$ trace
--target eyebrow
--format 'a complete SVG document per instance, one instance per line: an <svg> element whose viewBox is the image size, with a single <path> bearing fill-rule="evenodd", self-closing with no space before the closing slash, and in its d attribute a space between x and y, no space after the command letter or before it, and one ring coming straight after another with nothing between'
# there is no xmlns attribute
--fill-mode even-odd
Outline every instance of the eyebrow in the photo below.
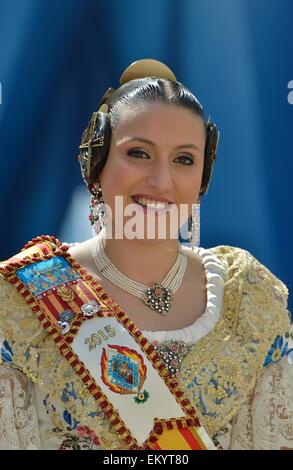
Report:
<svg viewBox="0 0 293 470"><path fill-rule="evenodd" d="M130 138L122 139L123 143L134 141L138 141L149 144L150 145L154 147L157 145L153 142L145 138L136 136ZM196 150L201 151L199 147L196 145L192 143L188 143L186 144L182 144L176 147L176 149L187 148L192 148Z"/></svg>

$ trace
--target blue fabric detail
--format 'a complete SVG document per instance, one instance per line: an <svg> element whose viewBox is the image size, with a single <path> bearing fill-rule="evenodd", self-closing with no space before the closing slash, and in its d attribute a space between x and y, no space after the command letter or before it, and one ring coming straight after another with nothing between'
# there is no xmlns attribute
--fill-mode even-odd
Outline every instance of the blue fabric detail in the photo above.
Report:
<svg viewBox="0 0 293 470"><path fill-rule="evenodd" d="M64 410L63 415L63 417L65 421L69 426L69 428L73 430L76 429L78 422L78 421L73 418L73 420L71 414L66 410Z"/></svg>
<svg viewBox="0 0 293 470"><path fill-rule="evenodd" d="M9 364L13 363L13 358L12 360L13 353L11 348L7 340L4 340L4 341L1 348L1 357L3 361Z"/></svg>
<svg viewBox="0 0 293 470"><path fill-rule="evenodd" d="M272 345L264 361L263 366L266 366L272 363L276 363L277 362L284 356L289 352L288 349L288 342L284 336L280 335L278 335Z"/></svg>
<svg viewBox="0 0 293 470"><path fill-rule="evenodd" d="M68 261L61 257L57 256L49 260L38 262L20 269L16 273L19 278L31 291L33 295L38 295L55 286L61 285L69 281L72 281L80 278L79 274L72 268Z"/></svg>

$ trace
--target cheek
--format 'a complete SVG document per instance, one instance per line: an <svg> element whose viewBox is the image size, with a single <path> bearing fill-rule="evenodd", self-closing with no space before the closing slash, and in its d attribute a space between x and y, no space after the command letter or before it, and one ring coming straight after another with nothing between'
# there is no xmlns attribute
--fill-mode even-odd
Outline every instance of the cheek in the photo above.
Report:
<svg viewBox="0 0 293 470"><path fill-rule="evenodd" d="M200 190L202 178L202 171L195 171L190 173L188 176L184 175L186 176L179 182L181 199L186 201L187 202L192 203L196 203L197 202Z"/></svg>
<svg viewBox="0 0 293 470"><path fill-rule="evenodd" d="M126 197L128 194L132 184L135 184L138 180L140 176L143 177L138 170L129 164L128 160L118 155L112 155L108 160L102 172L101 177L104 199L107 199L109 204L111 205L114 203L115 195L122 195Z"/></svg>

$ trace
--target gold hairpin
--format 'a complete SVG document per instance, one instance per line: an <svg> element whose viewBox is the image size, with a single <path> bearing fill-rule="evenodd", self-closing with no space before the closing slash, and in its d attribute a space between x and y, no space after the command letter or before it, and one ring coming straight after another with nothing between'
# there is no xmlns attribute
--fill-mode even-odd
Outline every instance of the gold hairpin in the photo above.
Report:
<svg viewBox="0 0 293 470"><path fill-rule="evenodd" d="M89 140L79 146L80 151L81 150L87 150L87 155L82 156L84 161L85 161L86 169L86 178L88 179L90 175L90 170L92 154L92 148L95 147L102 147L104 144L104 136L102 136L95 138L94 139L97 116L97 112L94 112L90 123L89 136Z"/></svg>
<svg viewBox="0 0 293 470"><path fill-rule="evenodd" d="M103 103L100 107L98 111L99 112L103 112L101 113L107 114L109 109L107 104Z"/></svg>

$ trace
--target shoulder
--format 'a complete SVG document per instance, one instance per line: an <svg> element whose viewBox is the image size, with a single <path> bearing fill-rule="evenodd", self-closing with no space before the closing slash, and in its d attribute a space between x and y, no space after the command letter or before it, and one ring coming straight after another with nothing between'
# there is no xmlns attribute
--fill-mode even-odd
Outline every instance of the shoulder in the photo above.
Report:
<svg viewBox="0 0 293 470"><path fill-rule="evenodd" d="M285 283L280 279L250 252L242 248L226 245L220 245L215 247L209 248L210 251L222 261L226 263L231 273L237 273L241 275L245 284L247 284L259 290L266 289L267 296L274 298L275 301L287 305L288 295L288 289Z"/></svg>
<svg viewBox="0 0 293 470"><path fill-rule="evenodd" d="M11 283L0 274L0 364L3 362L18 368L22 368L22 364L30 343L30 338L37 334L39 327L39 322L24 299Z"/></svg>
<svg viewBox="0 0 293 470"><path fill-rule="evenodd" d="M6 260L0 262L0 274L4 275L9 277L9 273L17 270L29 263L33 262L37 262L47 257L52 255L56 251L60 249L68 249L68 245L61 242L56 238L52 236L47 235L43 235L33 239L26 244L24 246L19 252L15 254L10 258Z"/></svg>
<svg viewBox="0 0 293 470"><path fill-rule="evenodd" d="M254 293L256 297L261 294L268 299L275 305L283 306L286 310L289 292L285 283L279 278L264 264L259 260L250 252L242 248L227 246L220 246L215 248L216 252L224 253L224 255L229 260L231 265L236 264L241 265L240 267L243 274L243 280L244 288Z"/></svg>
<svg viewBox="0 0 293 470"><path fill-rule="evenodd" d="M292 350L292 343L290 344L290 325L291 317L288 307L288 289L285 283L273 273L250 252L241 248L229 246L218 246L211 249L214 254L228 263L229 280L233 279L236 272L239 276L239 306L238 333L257 341L262 340L265 348L263 365L267 366L278 361Z"/></svg>
<svg viewBox="0 0 293 470"><path fill-rule="evenodd" d="M28 277L26 270L32 268L34 264L51 258L58 249L62 247L62 243L54 237L48 236L40 236L27 243L20 252L8 259L0 262L0 317L3 318L4 310L10 306L11 311L15 305L19 308L22 304L26 305L24 291L26 288L30 288L29 284L21 285L21 281L24 281L24 278Z"/></svg>
<svg viewBox="0 0 293 470"><path fill-rule="evenodd" d="M95 238L91 238L91 239L84 241L80 243L75 243L70 246L68 250L70 254L79 264L83 266L87 266L92 258L92 248L94 247L95 243Z"/></svg>
<svg viewBox="0 0 293 470"><path fill-rule="evenodd" d="M42 236L34 239L25 245L21 251L5 261L0 262L0 348L2 361L20 368L28 358L27 354L31 346L35 347L40 342L44 340L44 335L40 327L39 320L31 308L27 299L30 299L30 293L35 286L32 282L30 284L30 278L33 274L33 270L37 263L48 260L54 256L55 251L63 246L56 238L48 236ZM33 343L30 341L33 337Z"/></svg>
<svg viewBox="0 0 293 470"><path fill-rule="evenodd" d="M30 313L30 308L25 300L26 289L31 287L21 284L25 270L37 263L49 259L62 244L56 238L48 236L40 236L27 243L20 252L8 259L0 262L0 327L3 326L4 320L8 315L10 320L23 317L22 313L25 309Z"/></svg>

